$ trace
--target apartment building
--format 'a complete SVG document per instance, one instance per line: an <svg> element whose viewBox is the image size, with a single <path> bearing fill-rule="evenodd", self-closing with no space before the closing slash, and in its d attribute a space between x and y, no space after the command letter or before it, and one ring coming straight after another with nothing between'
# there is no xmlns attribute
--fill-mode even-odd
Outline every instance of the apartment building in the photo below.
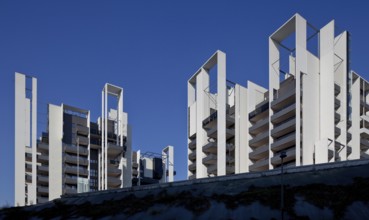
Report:
<svg viewBox="0 0 369 220"><path fill-rule="evenodd" d="M132 174L132 160L131 131L129 126L127 113L123 112L123 89L110 84L105 84L102 93L102 114L95 123L90 120L90 111L83 109L63 104L59 105L48 104L48 120L47 131L43 132L41 136L37 141L37 79L16 72L15 77L15 205L20 206L45 202L60 197L61 195L100 190L120 188L131 186ZM116 109L109 103L110 99L116 99Z"/></svg>
<svg viewBox="0 0 369 220"><path fill-rule="evenodd" d="M369 117L368 82L349 68L350 56L349 52L350 36L347 31L338 32L334 20L318 30L297 13L269 37L269 87L265 88L248 80L246 87L231 82L226 79L226 54L218 50L188 81L188 175L189 179L275 169L281 166L281 152L286 154L283 164L287 166L297 166L369 158Z"/></svg>
<svg viewBox="0 0 369 220"><path fill-rule="evenodd" d="M173 182L175 174L174 167L174 150L173 146L168 146L163 149L161 153L147 152L142 154L140 150L136 151L133 151L132 158L132 176L133 174L132 183L133 186L154 184L158 183Z"/></svg>

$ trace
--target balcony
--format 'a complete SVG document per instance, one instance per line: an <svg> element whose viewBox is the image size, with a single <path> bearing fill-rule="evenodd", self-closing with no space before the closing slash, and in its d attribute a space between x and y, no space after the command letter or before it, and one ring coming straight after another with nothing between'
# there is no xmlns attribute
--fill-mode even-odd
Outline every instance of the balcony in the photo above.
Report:
<svg viewBox="0 0 369 220"><path fill-rule="evenodd" d="M369 108L369 104L365 101L361 99L360 102L362 106L366 108L367 111Z"/></svg>
<svg viewBox="0 0 369 220"><path fill-rule="evenodd" d="M111 156L117 156L123 152L123 146L119 146L115 144L111 143L108 143L108 155Z"/></svg>
<svg viewBox="0 0 369 220"><path fill-rule="evenodd" d="M133 168L137 169L138 167L138 163L136 162L132 162L132 168Z"/></svg>
<svg viewBox="0 0 369 220"><path fill-rule="evenodd" d="M193 139L193 141L192 139L188 145L189 149L194 150L196 149L196 139Z"/></svg>
<svg viewBox="0 0 369 220"><path fill-rule="evenodd" d="M279 151L292 146L295 145L296 137L296 133L294 132L292 133L291 133L279 138L280 139L274 140L274 141L271 145L271 150L275 151Z"/></svg>
<svg viewBox="0 0 369 220"><path fill-rule="evenodd" d="M235 158L232 156L227 156L226 159L226 163L229 164L234 164L235 162Z"/></svg>
<svg viewBox="0 0 369 220"><path fill-rule="evenodd" d="M91 137L90 140L90 148L93 149L100 149L101 147L101 141L102 140L98 139L102 137L100 136L96 137Z"/></svg>
<svg viewBox="0 0 369 220"><path fill-rule="evenodd" d="M250 134L255 135L267 129L268 129L269 125L269 118L264 118L266 119L263 119L257 122L253 125L250 127L249 132Z"/></svg>
<svg viewBox="0 0 369 220"><path fill-rule="evenodd" d="M347 145L347 154L351 154L352 152L352 147L349 145ZM368 149L369 149L369 148L368 147Z"/></svg>
<svg viewBox="0 0 369 220"><path fill-rule="evenodd" d="M88 137L80 136L78 134L77 139L75 144L77 145L77 141L79 144L80 145L88 146L89 144L89 139Z"/></svg>
<svg viewBox="0 0 369 220"><path fill-rule="evenodd" d="M108 177L108 186L111 187L120 187L122 183L122 182L119 178L113 177Z"/></svg>
<svg viewBox="0 0 369 220"><path fill-rule="evenodd" d="M217 132L218 134L217 127L212 128L211 130L207 131L207 133L208 137L215 138L217 138ZM226 128L226 139L228 139L234 136L235 132L234 129L232 129Z"/></svg>
<svg viewBox="0 0 369 220"><path fill-rule="evenodd" d="M75 130L77 134L86 135L86 136L89 135L89 129L88 127L77 124Z"/></svg>
<svg viewBox="0 0 369 220"><path fill-rule="evenodd" d="M40 154L42 155L37 155L37 162L42 163L48 162L49 161L48 156L49 155Z"/></svg>
<svg viewBox="0 0 369 220"><path fill-rule="evenodd" d="M86 168L80 167L79 166L79 170L77 166L65 166L64 172L70 174L78 175L76 174L83 176L87 176L88 174L88 170Z"/></svg>
<svg viewBox="0 0 369 220"><path fill-rule="evenodd" d="M37 145L37 151L40 152L48 152L49 147L47 143L42 142L38 142Z"/></svg>
<svg viewBox="0 0 369 220"><path fill-rule="evenodd" d="M203 152L206 153L216 153L217 151L217 142L211 142L207 143L207 144L203 146Z"/></svg>
<svg viewBox="0 0 369 220"><path fill-rule="evenodd" d="M264 145L256 148L249 154L250 159L255 160L260 160L260 159L268 157L269 147L269 145L267 144Z"/></svg>
<svg viewBox="0 0 369 220"><path fill-rule="evenodd" d="M134 176L138 176L138 171L134 169L132 171L132 175Z"/></svg>
<svg viewBox="0 0 369 220"><path fill-rule="evenodd" d="M37 192L40 194L48 194L49 192L49 188L44 186L37 186Z"/></svg>
<svg viewBox="0 0 369 220"><path fill-rule="evenodd" d="M77 176L65 175L64 180L65 184L70 184L77 185Z"/></svg>
<svg viewBox="0 0 369 220"><path fill-rule="evenodd" d="M213 165L209 165L207 168L207 173L216 175L217 173L217 164L211 164Z"/></svg>
<svg viewBox="0 0 369 220"><path fill-rule="evenodd" d="M38 166L37 167L37 172L40 173L48 173L49 169L48 170L48 166L44 165L40 165Z"/></svg>
<svg viewBox="0 0 369 220"><path fill-rule="evenodd" d="M271 116L271 122L274 123L279 123L286 120L287 119L292 117L295 116L296 110L296 105L295 103L275 113Z"/></svg>
<svg viewBox="0 0 369 220"><path fill-rule="evenodd" d="M250 169L250 171L261 171L268 170L269 166L269 158L265 158L261 159L257 161L249 167Z"/></svg>
<svg viewBox="0 0 369 220"><path fill-rule="evenodd" d="M295 102L295 93L296 93L295 89L290 89L292 90L286 90L288 91L283 94L282 94L275 100L271 102L271 108L274 110L279 110L292 103Z"/></svg>
<svg viewBox="0 0 369 220"><path fill-rule="evenodd" d="M341 103L339 99L336 97L335 98L335 108L336 110L340 107Z"/></svg>
<svg viewBox="0 0 369 220"><path fill-rule="evenodd" d="M266 117L268 117L269 113L269 100L267 99L263 101L256 106L255 110L249 113L249 120L252 122L256 122Z"/></svg>
<svg viewBox="0 0 369 220"><path fill-rule="evenodd" d="M347 133L347 142L351 141L352 137L351 133Z"/></svg>
<svg viewBox="0 0 369 220"><path fill-rule="evenodd" d="M335 127L335 137L337 138L341 133L341 129L339 127Z"/></svg>
<svg viewBox="0 0 369 220"><path fill-rule="evenodd" d="M217 111L213 113L202 122L203 126L203 128L211 129L212 128L215 126L217 126L217 120L218 116L217 113L218 113ZM234 124L235 123L235 119L229 115L227 113L226 118L226 126L228 127Z"/></svg>
<svg viewBox="0 0 369 220"><path fill-rule="evenodd" d="M121 171L120 169L113 167L109 167L108 170L108 176L120 176L122 172Z"/></svg>
<svg viewBox="0 0 369 220"><path fill-rule="evenodd" d="M360 144L360 149L363 150L368 150L369 148L369 140L362 138L361 137Z"/></svg>
<svg viewBox="0 0 369 220"><path fill-rule="evenodd" d="M32 162L32 154L30 153L25 153L25 160L28 162Z"/></svg>
<svg viewBox="0 0 369 220"><path fill-rule="evenodd" d="M226 145L226 149L227 151L231 151L235 150L235 145L232 143L227 143Z"/></svg>
<svg viewBox="0 0 369 220"><path fill-rule="evenodd" d="M249 141L250 148L251 147L256 147L261 146L268 143L269 139L269 131L266 131L264 132L260 134L259 134Z"/></svg>
<svg viewBox="0 0 369 220"><path fill-rule="evenodd" d="M295 160L296 156L296 152L295 148L292 148L286 151L286 156L283 160L284 163L286 163L290 161ZM274 157L271 158L271 163L274 165L279 165L281 164L281 160L280 155L279 153L276 153Z"/></svg>
<svg viewBox="0 0 369 220"><path fill-rule="evenodd" d="M111 167L118 167L120 163L120 161L118 160L114 160L112 159L108 161L108 166Z"/></svg>
<svg viewBox="0 0 369 220"><path fill-rule="evenodd" d="M192 161L196 160L196 151L194 151L190 153L188 157L190 158L188 159Z"/></svg>
<svg viewBox="0 0 369 220"><path fill-rule="evenodd" d="M188 166L189 171L194 172L192 171L196 171L196 163L193 163L189 165Z"/></svg>
<svg viewBox="0 0 369 220"><path fill-rule="evenodd" d="M226 168L226 173L229 174L234 174L235 172L235 166L229 165L227 165Z"/></svg>
<svg viewBox="0 0 369 220"><path fill-rule="evenodd" d="M216 164L217 160L217 155L213 154L209 154L204 158L202 160L203 164L209 165L214 164Z"/></svg>
<svg viewBox="0 0 369 220"><path fill-rule="evenodd" d="M369 129L364 127L360 129L360 135L362 138L369 139Z"/></svg>
<svg viewBox="0 0 369 220"><path fill-rule="evenodd" d="M48 198L49 197L45 197L39 196L37 198L37 203L40 204L45 203L49 201Z"/></svg>
<svg viewBox="0 0 369 220"><path fill-rule="evenodd" d="M45 175L38 175L37 177L37 181L40 183L48 184L49 182L49 177Z"/></svg>
<svg viewBox="0 0 369 220"><path fill-rule="evenodd" d="M76 164L76 165L78 164L82 166L87 166L88 164L88 160L81 157L68 155L69 154L65 154L64 161L67 163Z"/></svg>
<svg viewBox="0 0 369 220"><path fill-rule="evenodd" d="M338 123L341 119L340 113L339 115L336 111L335 113L335 123Z"/></svg>
<svg viewBox="0 0 369 220"><path fill-rule="evenodd" d="M32 164L30 163L26 163L25 166L25 171L28 172L32 172Z"/></svg>
<svg viewBox="0 0 369 220"><path fill-rule="evenodd" d="M27 183L31 183L32 181L32 175L29 174L25 174L25 179Z"/></svg>
<svg viewBox="0 0 369 220"><path fill-rule="evenodd" d="M66 186L64 189L65 194L76 194L77 192L77 187L70 187Z"/></svg>
<svg viewBox="0 0 369 220"><path fill-rule="evenodd" d="M74 145L63 144L64 146L64 151L68 153L78 154L81 155L86 156L88 155L88 151L86 147L80 146L79 147Z"/></svg>
<svg viewBox="0 0 369 220"><path fill-rule="evenodd" d="M340 86L339 85L335 83L334 86L335 92L335 96L337 96L340 92Z"/></svg>
<svg viewBox="0 0 369 220"><path fill-rule="evenodd" d="M274 139L275 138L282 136L295 130L296 128L296 118L293 118L277 126L273 129L272 128L271 135Z"/></svg>

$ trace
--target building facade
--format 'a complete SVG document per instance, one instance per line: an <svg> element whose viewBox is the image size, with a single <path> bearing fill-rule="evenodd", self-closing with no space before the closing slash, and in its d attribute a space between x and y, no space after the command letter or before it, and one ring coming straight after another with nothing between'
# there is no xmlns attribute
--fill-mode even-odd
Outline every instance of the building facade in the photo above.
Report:
<svg viewBox="0 0 369 220"><path fill-rule="evenodd" d="M346 31L337 33L334 20L318 30L297 13L269 37L269 87L265 88L249 81L246 88L226 80L226 54L219 50L188 80L188 175L189 179L275 169L281 166L281 152L285 153L284 166L297 166L369 158L369 118L368 82L350 69L349 44L351 35Z"/></svg>
<svg viewBox="0 0 369 220"><path fill-rule="evenodd" d="M131 131L129 126L127 113L123 112L123 89L110 84L105 85L102 92L102 114L95 123L90 120L90 111L83 109L63 104L59 105L48 104L48 116L47 131L43 132L41 136L37 141L37 79L16 72L15 77L15 205L20 206L41 203L60 197L61 195L100 190L130 187L132 178L132 162ZM117 106L108 105L108 98L117 99ZM109 112L107 106L110 106Z"/></svg>

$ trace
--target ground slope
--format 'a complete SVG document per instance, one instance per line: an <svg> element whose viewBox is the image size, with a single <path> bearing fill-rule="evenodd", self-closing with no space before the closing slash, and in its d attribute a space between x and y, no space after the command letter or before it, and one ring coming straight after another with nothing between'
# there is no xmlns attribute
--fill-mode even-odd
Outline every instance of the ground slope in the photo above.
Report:
<svg viewBox="0 0 369 220"><path fill-rule="evenodd" d="M36 219L44 219L57 218L61 219L80 218L153 219L281 219L281 170L272 171L196 180L149 186L82 194L64 197L44 204L25 207L8 208L0 210L0 218L19 219L32 217ZM285 169L283 180L285 187L284 200L285 204L284 219L369 219L369 160L353 161Z"/></svg>

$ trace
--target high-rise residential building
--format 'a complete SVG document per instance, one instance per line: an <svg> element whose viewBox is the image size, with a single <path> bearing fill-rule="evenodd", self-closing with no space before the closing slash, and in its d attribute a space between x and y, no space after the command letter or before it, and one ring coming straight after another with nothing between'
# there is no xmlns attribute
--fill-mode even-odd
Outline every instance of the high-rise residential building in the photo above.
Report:
<svg viewBox="0 0 369 220"><path fill-rule="evenodd" d="M131 132L128 122L128 116L123 110L123 89L110 84L105 85L102 92L102 114L95 123L90 120L90 111L83 109L63 104L59 105L48 104L48 116L47 131L42 133L41 138L37 140L37 79L16 72L15 77L15 205L27 205L45 202L67 194L126 187L132 186L132 159ZM116 99L117 107L108 102L108 98Z"/></svg>
<svg viewBox="0 0 369 220"><path fill-rule="evenodd" d="M188 175L189 179L275 169L281 166L281 153L287 154L282 163L286 166L298 166L358 159L369 158L369 83L350 68L350 34L346 31L338 32L334 20L319 29L310 24L297 13L269 37L269 87L265 88L249 81L247 83L247 88L227 80L226 75L226 54L218 50L188 81Z"/></svg>

